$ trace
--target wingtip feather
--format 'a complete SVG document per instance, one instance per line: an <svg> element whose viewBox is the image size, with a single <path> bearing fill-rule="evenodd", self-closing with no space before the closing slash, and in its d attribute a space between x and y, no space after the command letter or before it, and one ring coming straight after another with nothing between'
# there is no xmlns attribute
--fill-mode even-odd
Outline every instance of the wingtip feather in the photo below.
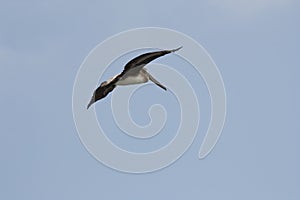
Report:
<svg viewBox="0 0 300 200"><path fill-rule="evenodd" d="M175 49L169 51L171 52L175 52L181 49L183 46L181 46Z"/></svg>

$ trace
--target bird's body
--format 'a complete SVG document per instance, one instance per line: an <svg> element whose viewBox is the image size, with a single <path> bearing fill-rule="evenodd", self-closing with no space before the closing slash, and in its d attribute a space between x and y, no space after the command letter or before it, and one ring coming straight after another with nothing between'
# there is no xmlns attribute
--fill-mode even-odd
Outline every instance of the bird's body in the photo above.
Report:
<svg viewBox="0 0 300 200"><path fill-rule="evenodd" d="M87 107L87 109L94 103L99 100L105 97L117 86L122 86L126 85L139 84L147 82L150 80L163 89L166 90L166 87L164 86L159 82L149 73L144 68L144 66L153 60L157 58L178 50L183 47L179 47L179 48L171 50L166 50L146 53L139 56L133 59L126 64L123 71L119 74L108 80L101 83L99 87L94 91L92 98L89 103Z"/></svg>
<svg viewBox="0 0 300 200"><path fill-rule="evenodd" d="M127 75L126 77L126 75L121 78L116 83L116 85L127 85L138 84L148 82L149 78L147 74L147 71L146 73L143 71L146 71L142 69L137 75Z"/></svg>

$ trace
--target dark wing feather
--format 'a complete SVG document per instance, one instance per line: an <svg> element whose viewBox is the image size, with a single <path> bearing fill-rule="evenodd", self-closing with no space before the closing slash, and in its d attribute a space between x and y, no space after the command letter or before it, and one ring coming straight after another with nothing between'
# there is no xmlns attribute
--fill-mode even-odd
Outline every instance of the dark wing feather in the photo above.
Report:
<svg viewBox="0 0 300 200"><path fill-rule="evenodd" d="M151 52L140 55L137 57L128 62L125 66L124 69L121 74L124 75L124 74L129 72L132 73L139 72L145 65L158 58L165 55L178 50L183 47L179 47L179 48L171 50L166 50Z"/></svg>

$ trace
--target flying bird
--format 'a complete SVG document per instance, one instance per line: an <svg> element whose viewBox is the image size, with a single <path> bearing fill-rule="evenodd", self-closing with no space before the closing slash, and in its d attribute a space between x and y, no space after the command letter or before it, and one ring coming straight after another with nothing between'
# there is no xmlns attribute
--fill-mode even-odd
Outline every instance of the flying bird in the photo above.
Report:
<svg viewBox="0 0 300 200"><path fill-rule="evenodd" d="M158 51L146 53L138 56L128 62L121 73L116 75L112 78L108 80L101 83L99 87L95 90L91 99L87 106L87 110L93 103L107 96L111 92L112 92L115 87L119 85L127 85L144 83L150 80L158 86L167 91L167 88L158 81L144 68L147 64L156 59L167 54L177 51L183 47L180 47L175 49Z"/></svg>

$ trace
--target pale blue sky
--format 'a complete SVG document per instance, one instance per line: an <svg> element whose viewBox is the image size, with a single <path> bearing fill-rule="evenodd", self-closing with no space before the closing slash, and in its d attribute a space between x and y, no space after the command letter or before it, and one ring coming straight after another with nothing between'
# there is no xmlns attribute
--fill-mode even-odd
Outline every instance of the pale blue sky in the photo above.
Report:
<svg viewBox="0 0 300 200"><path fill-rule="evenodd" d="M249 200L258 199L283 199L296 200L300 199L300 144L300 127L299 123L300 109L299 75L300 71L299 51L300 41L300 2L296 0L254 0L238 0L189 1L133 1L129 4L116 1L34 1L1 1L0 6L0 141L0 199L152 199L237 199ZM175 29L192 37L205 47L221 71L227 92L228 110L226 122L222 136L212 153L202 161L197 159L198 150L203 138L201 133L186 154L174 164L163 170L154 173L138 175L120 173L103 166L89 154L79 140L72 117L72 88L77 71L83 60L92 48L110 36L124 30L146 26L155 26ZM109 103L109 99L96 107L99 109ZM121 145L129 145L128 149L135 149L126 142ZM148 121L141 116L140 123ZM201 94L202 82L197 89ZM204 123L209 118L204 113ZM144 99L138 93L136 99ZM111 138L121 143L116 136ZM203 102L208 101L204 93ZM112 70L112 74L120 72Z"/></svg>

